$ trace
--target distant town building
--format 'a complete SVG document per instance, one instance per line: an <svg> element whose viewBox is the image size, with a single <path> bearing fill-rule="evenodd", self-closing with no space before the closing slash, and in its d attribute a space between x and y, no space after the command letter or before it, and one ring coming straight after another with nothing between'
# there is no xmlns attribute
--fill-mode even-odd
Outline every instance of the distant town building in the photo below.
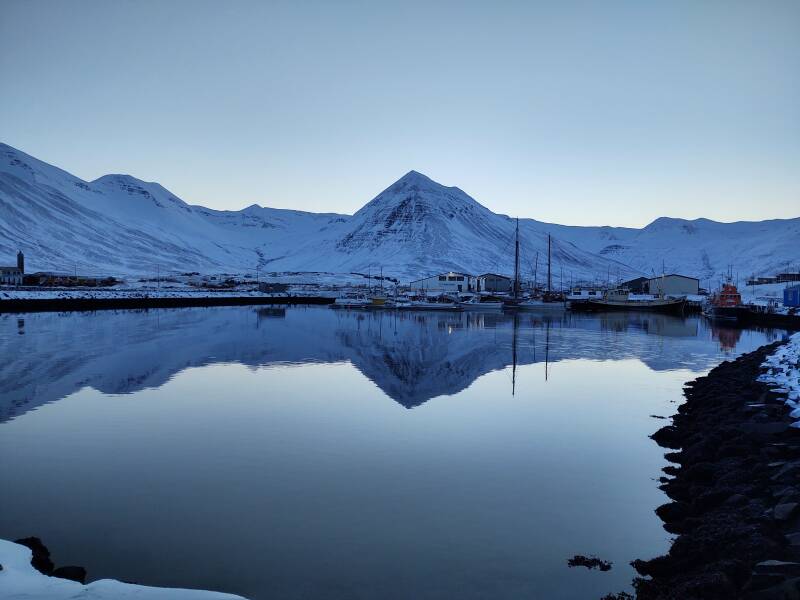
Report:
<svg viewBox="0 0 800 600"><path fill-rule="evenodd" d="M755 285L761 285L768 284L777 283L777 277L758 277L756 278L750 279L746 281L746 285L750 286Z"/></svg>
<svg viewBox="0 0 800 600"><path fill-rule="evenodd" d="M800 307L800 285L797 285L785 288L783 292L783 302L784 306L789 307Z"/></svg>
<svg viewBox="0 0 800 600"><path fill-rule="evenodd" d="M779 283L799 281L800 283L800 273L779 273L776 278L776 281Z"/></svg>
<svg viewBox="0 0 800 600"><path fill-rule="evenodd" d="M634 293L661 295L697 295L699 292L699 279L677 274L664 275L664 276L648 278L642 277L627 281L620 285Z"/></svg>
<svg viewBox="0 0 800 600"><path fill-rule="evenodd" d="M476 279L476 287L475 291L495 292L504 293L510 292L512 288L512 279L506 276L490 273L485 273L487 274L479 275Z"/></svg>
<svg viewBox="0 0 800 600"><path fill-rule="evenodd" d="M633 293L640 294L649 293L647 290L649 279L645 277L640 277L635 279L634 279L621 283L620 287L627 289Z"/></svg>
<svg viewBox="0 0 800 600"><path fill-rule="evenodd" d="M658 295L697 295L699 292L699 279L677 274L671 274L660 277L650 278L648 281L648 293Z"/></svg>
<svg viewBox="0 0 800 600"><path fill-rule="evenodd" d="M449 272L413 281L409 284L411 288L421 290L434 292L451 293L475 291L476 281L475 277L464 273L454 272Z"/></svg>
<svg viewBox="0 0 800 600"><path fill-rule="evenodd" d="M11 285L22 285L24 273L24 255L20 249L17 255L17 266L0 266L0 284Z"/></svg>

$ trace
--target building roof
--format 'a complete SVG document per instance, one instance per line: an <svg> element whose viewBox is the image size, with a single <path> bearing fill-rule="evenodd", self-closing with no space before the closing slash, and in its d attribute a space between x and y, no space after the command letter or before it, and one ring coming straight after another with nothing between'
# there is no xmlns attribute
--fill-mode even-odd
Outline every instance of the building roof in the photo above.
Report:
<svg viewBox="0 0 800 600"><path fill-rule="evenodd" d="M671 274L667 274L660 276L653 277L647 278L649 281L661 279L663 277L677 277L692 280L700 282L698 278L691 277L679 274L673 273Z"/></svg>
<svg viewBox="0 0 800 600"><path fill-rule="evenodd" d="M511 277L494 273L485 273L476 277L480 278L493 277L500 278L511 281Z"/></svg>

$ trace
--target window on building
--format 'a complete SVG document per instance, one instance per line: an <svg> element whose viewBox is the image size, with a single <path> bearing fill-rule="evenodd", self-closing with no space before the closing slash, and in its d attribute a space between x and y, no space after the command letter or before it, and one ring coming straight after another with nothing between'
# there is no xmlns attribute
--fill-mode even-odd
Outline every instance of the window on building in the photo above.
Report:
<svg viewBox="0 0 800 600"><path fill-rule="evenodd" d="M447 281L447 277L445 276L439 276L438 279L440 281Z"/></svg>

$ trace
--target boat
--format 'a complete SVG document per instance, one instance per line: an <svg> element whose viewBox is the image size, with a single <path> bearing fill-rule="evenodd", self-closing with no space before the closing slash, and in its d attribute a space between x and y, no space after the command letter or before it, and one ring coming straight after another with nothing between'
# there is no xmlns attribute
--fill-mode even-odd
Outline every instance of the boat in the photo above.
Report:
<svg viewBox="0 0 800 600"><path fill-rule="evenodd" d="M412 310L441 311L457 311L464 309L454 302L422 300L412 300L409 307Z"/></svg>
<svg viewBox="0 0 800 600"><path fill-rule="evenodd" d="M591 299L582 307L586 310L601 311L645 311L675 314L683 314L684 307L686 302L685 298L669 298L648 294L633 294L627 289L621 288L607 291L602 299Z"/></svg>
<svg viewBox="0 0 800 600"><path fill-rule="evenodd" d="M467 299L459 300L457 304L460 307L466 310L495 310L502 309L503 305L503 301L486 301L476 294Z"/></svg>
<svg viewBox="0 0 800 600"><path fill-rule="evenodd" d="M741 295L736 287L729 278L722 286L719 292L713 295L706 308L705 313L709 318L735 321L742 320L748 316L749 308L742 303Z"/></svg>
<svg viewBox="0 0 800 600"><path fill-rule="evenodd" d="M604 296L603 290L592 289L574 288L565 297L567 307L571 310L579 310L592 299L602 300Z"/></svg>
<svg viewBox="0 0 800 600"><path fill-rule="evenodd" d="M348 293L342 296L337 297L331 305L331 308L364 308L372 305L372 299L363 294L355 293Z"/></svg>

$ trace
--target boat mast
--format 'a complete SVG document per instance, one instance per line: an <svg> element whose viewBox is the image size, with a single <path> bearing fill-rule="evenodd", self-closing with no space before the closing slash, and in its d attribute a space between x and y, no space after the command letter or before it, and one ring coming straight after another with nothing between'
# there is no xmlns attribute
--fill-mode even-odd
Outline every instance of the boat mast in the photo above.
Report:
<svg viewBox="0 0 800 600"><path fill-rule="evenodd" d="M519 251L520 248L519 243L519 222L517 217L516 221L515 244L515 255L514 288L514 299L518 299L520 290L519 271L520 260Z"/></svg>
<svg viewBox="0 0 800 600"><path fill-rule="evenodd" d="M551 275L551 238L549 233L548 235L548 268L547 285L547 289L548 295L551 291L552 282Z"/></svg>

